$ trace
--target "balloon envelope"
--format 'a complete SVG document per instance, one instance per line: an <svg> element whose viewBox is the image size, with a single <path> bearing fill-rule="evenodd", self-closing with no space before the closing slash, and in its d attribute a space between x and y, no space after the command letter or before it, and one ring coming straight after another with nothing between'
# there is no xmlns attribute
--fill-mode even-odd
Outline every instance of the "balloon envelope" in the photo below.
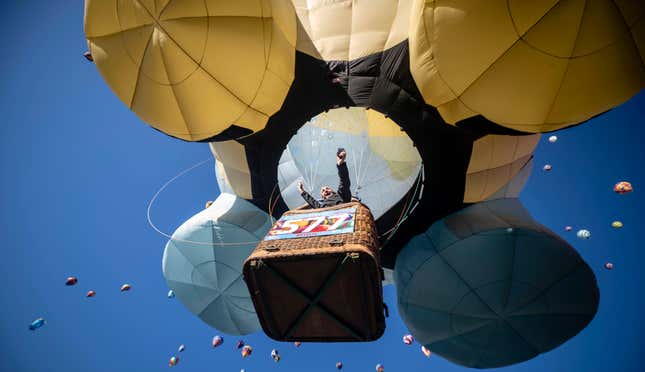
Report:
<svg viewBox="0 0 645 372"><path fill-rule="evenodd" d="M163 259L163 272L168 285L182 304L208 324L221 331L231 334L247 334L259 330L260 326L247 288L242 278L242 263L271 227L271 221L267 214L245 200L229 194L221 194L211 207L196 214L178 228L166 246Z"/></svg>
<svg viewBox="0 0 645 372"><path fill-rule="evenodd" d="M517 199L502 199L473 205L435 223L424 233L413 238L397 257L395 272L399 311L405 323L417 341L435 353L464 366L479 368L500 367L524 361L556 347L575 335L591 321L597 309L599 296L595 278L591 270L572 247L548 230L532 220Z"/></svg>

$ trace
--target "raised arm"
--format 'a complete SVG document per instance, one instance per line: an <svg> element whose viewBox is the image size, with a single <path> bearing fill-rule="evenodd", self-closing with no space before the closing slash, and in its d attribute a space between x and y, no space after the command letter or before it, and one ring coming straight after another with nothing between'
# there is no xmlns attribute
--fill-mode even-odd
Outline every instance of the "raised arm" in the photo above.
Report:
<svg viewBox="0 0 645 372"><path fill-rule="evenodd" d="M300 181L298 185L298 189L301 195L306 202L310 207L314 209L321 208L321 206L319 202L312 196L306 191L305 192L304 187L301 181Z"/></svg>
<svg viewBox="0 0 645 372"><path fill-rule="evenodd" d="M339 184L337 192L341 196L342 200L346 203L351 201L351 191L350 186L351 186L348 168L345 161L346 153L344 150L337 155L337 164L339 180Z"/></svg>

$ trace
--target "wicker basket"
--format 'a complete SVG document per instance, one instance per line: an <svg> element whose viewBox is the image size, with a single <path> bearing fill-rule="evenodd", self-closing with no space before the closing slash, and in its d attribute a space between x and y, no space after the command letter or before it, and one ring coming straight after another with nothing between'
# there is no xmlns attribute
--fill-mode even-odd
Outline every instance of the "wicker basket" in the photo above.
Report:
<svg viewBox="0 0 645 372"><path fill-rule="evenodd" d="M285 216L309 214L355 207L354 232L342 234L262 241L244 263L244 276L262 326L266 334L279 341L369 341L377 339L383 334L385 326L382 296L382 272L380 268L377 232L371 213L367 207L357 202L353 202L321 209L288 211Z"/></svg>

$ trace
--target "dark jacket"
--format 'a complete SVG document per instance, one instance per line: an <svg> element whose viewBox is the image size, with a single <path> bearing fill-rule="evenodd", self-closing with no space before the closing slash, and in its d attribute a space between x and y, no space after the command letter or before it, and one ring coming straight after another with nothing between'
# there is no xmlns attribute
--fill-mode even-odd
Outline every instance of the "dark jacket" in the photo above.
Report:
<svg viewBox="0 0 645 372"><path fill-rule="evenodd" d="M331 196L325 199L316 199L304 190L301 194L304 199L309 205L310 207L315 209L327 207L349 202L351 201L351 196L349 172L346 164L344 161L342 164L337 166L339 178L340 180L337 192L333 192Z"/></svg>

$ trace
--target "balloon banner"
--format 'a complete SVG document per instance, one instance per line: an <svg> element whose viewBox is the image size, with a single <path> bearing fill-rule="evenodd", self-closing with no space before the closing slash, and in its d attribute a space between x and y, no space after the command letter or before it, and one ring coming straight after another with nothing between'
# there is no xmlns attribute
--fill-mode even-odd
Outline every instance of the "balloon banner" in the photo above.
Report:
<svg viewBox="0 0 645 372"><path fill-rule="evenodd" d="M350 233L354 232L354 218L356 207L305 214L284 216L279 219L263 240L271 240L297 238L316 236L320 236Z"/></svg>

